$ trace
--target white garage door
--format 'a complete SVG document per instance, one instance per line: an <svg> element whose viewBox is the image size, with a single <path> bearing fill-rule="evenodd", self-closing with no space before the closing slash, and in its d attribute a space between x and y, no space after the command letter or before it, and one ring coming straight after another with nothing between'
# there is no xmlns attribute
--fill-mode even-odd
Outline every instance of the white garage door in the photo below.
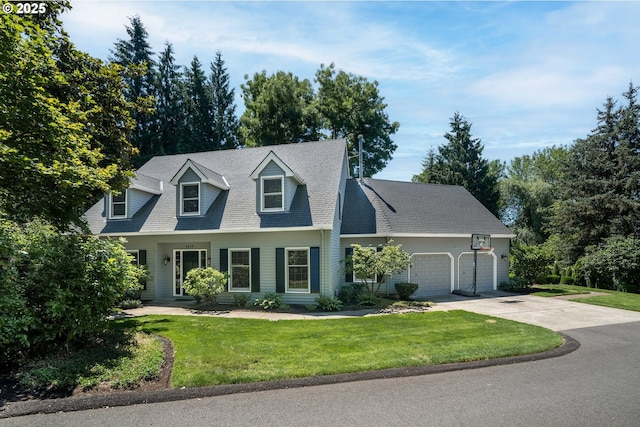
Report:
<svg viewBox="0 0 640 427"><path fill-rule="evenodd" d="M479 293L493 290L493 273L494 263L493 257L490 253L479 251L477 261L477 279L476 292ZM473 253L462 253L459 259L459 278L458 276L459 286L455 289L472 292L473 288L473 261L474 257Z"/></svg>
<svg viewBox="0 0 640 427"><path fill-rule="evenodd" d="M451 291L451 285L452 279L451 275L452 265L452 258L446 254L414 254L412 258L413 265L410 270L410 282L418 284L419 288L413 296L415 298L422 298L431 296L449 294Z"/></svg>

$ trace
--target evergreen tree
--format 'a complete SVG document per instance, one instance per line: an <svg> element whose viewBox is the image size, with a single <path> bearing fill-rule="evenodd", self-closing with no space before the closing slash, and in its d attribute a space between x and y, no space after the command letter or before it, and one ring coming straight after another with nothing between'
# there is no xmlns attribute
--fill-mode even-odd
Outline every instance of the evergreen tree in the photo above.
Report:
<svg viewBox="0 0 640 427"><path fill-rule="evenodd" d="M157 121L158 154L174 154L178 152L178 148L184 135L185 129L186 114L183 93L183 84L181 80L182 73L180 71L181 66L175 65L172 45L167 42L164 50L160 55L156 92L157 94L155 114Z"/></svg>
<svg viewBox="0 0 640 427"><path fill-rule="evenodd" d="M479 138L473 138L471 134L471 124L463 116L456 112L450 122L451 132L443 135L449 142L445 145L438 147L438 155L431 151L423 163L423 172L413 177L414 182L436 183L463 186L496 216L499 211L499 195L498 180L502 172L502 166L498 161L490 162L482 157L483 146Z"/></svg>
<svg viewBox="0 0 640 427"><path fill-rule="evenodd" d="M638 198L640 190L640 154L639 107L637 103L637 88L630 84L628 91L623 94L628 103L622 107L617 107L615 102L610 96L605 102L604 109L598 111L598 125L591 134L584 139L577 140L564 167L564 179L562 185L562 199L555 204L553 211L552 228L561 238L565 246L565 255L570 261L574 261L585 253L587 247L599 245L606 239L613 236L627 236L635 234L640 220L640 204Z"/></svg>
<svg viewBox="0 0 640 427"><path fill-rule="evenodd" d="M234 89L230 88L230 78L226 68L220 51L217 50L215 60L211 65L210 88L212 95L212 116L214 120L214 138L213 145L214 149L225 149L236 148L239 144L237 135L239 124L235 111Z"/></svg>
<svg viewBox="0 0 640 427"><path fill-rule="evenodd" d="M129 39L119 39L112 50L111 62L127 67L128 72L124 79L127 86L124 92L125 100L137 104L137 107L130 112L136 123L136 126L131 136L131 144L139 149L139 155L133 159L134 166L139 166L160 152L157 142L155 120L153 116L154 93L156 74L156 65L153 59L153 53L148 42L148 34L139 16L137 15L129 19L131 26L125 26Z"/></svg>
<svg viewBox="0 0 640 427"><path fill-rule="evenodd" d="M187 114L187 128L179 152L199 152L212 150L216 148L214 144L215 138L214 139L213 121L211 114L213 109L212 104L212 97L207 84L207 79L200 62L196 55L190 65L186 72L185 92L186 98L185 102Z"/></svg>

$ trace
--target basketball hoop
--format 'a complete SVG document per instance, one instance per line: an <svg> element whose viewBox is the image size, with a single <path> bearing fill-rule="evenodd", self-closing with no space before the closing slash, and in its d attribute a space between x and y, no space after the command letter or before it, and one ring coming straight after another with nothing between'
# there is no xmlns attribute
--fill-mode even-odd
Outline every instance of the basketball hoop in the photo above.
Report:
<svg viewBox="0 0 640 427"><path fill-rule="evenodd" d="M474 250L487 250L489 251L493 249L491 246L491 236L482 234L472 234L471 249Z"/></svg>

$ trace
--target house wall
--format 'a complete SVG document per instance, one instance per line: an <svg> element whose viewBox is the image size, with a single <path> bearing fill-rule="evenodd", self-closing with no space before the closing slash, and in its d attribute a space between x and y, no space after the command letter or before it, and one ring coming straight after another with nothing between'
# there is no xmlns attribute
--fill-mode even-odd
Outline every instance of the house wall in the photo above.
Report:
<svg viewBox="0 0 640 427"><path fill-rule="evenodd" d="M401 244L403 249L410 254L427 253L449 253L454 259L454 289L464 289L469 285L472 274L472 268L473 252L470 248L471 242L471 235L467 238L438 238L416 237L393 237L393 244ZM492 245L496 261L496 285L508 280L509 266L508 258L509 252L509 239L500 239L492 238ZM493 276L493 255L481 252L478 259L478 289L494 289ZM353 243L357 243L363 246L375 246L386 243L386 238L356 238L351 237L341 239L341 252L343 260L345 255L345 249ZM409 281L409 272L406 270L388 279L381 289L381 293L395 293L395 283ZM340 285L347 283L343 274Z"/></svg>
<svg viewBox="0 0 640 427"><path fill-rule="evenodd" d="M267 177L284 176L285 173L275 162L270 161L259 174L259 179L256 180L256 211L259 212L262 207L262 199L261 177ZM291 205L297 189L297 183L293 178L285 176L283 181L283 202L284 210L286 211L290 209Z"/></svg>
<svg viewBox="0 0 640 427"><path fill-rule="evenodd" d="M171 300L181 298L173 296L173 251L179 249L206 249L211 267L220 269L220 249L247 248L260 248L260 292L251 294L252 301L269 292L276 292L276 248L313 247L320 247L320 294L333 295L338 282L337 267L331 264L339 259L334 253L335 237L331 231L309 230L311 231L232 233L174 234L162 236L140 236L128 237L127 250L147 250L147 265L151 273L148 283L147 290L143 292L143 298L153 300ZM287 304L311 304L318 297L317 293L302 294L286 293L282 297ZM226 292L218 296L218 301L222 303L232 303L234 293ZM166 266L163 260L168 257L172 259Z"/></svg>
<svg viewBox="0 0 640 427"><path fill-rule="evenodd" d="M128 188L127 191L127 218L132 218L138 211L141 207L142 208L154 195L134 188Z"/></svg>

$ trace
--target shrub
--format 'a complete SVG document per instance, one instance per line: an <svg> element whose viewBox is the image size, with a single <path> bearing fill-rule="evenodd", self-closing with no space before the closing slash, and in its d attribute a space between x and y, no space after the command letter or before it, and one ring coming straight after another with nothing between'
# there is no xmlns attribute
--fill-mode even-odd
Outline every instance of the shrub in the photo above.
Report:
<svg viewBox="0 0 640 427"><path fill-rule="evenodd" d="M546 276L545 275L545 279L544 283L547 284L560 284L561 280L561 276L553 274L551 274Z"/></svg>
<svg viewBox="0 0 640 427"><path fill-rule="evenodd" d="M266 311L280 309L285 309L289 307L282 301L282 295L275 293L266 293L262 297L258 299L254 302L254 306L259 307Z"/></svg>
<svg viewBox="0 0 640 427"><path fill-rule="evenodd" d="M349 284L343 285L340 289L338 294L338 298L346 305L354 305L358 303L358 296L362 293L364 289L364 285L359 282L355 282Z"/></svg>
<svg viewBox="0 0 640 427"><path fill-rule="evenodd" d="M511 268L511 272L516 276L520 277L527 285L531 285L536 282L540 283L546 281L547 272L547 268L553 261L553 254L543 245L527 245L519 244L512 247Z"/></svg>
<svg viewBox="0 0 640 427"><path fill-rule="evenodd" d="M238 294L234 294L233 299L233 305L237 307L246 307L248 304L250 299L250 295L246 293L242 293Z"/></svg>
<svg viewBox="0 0 640 427"><path fill-rule="evenodd" d="M317 306L323 311L337 311L341 310L343 304L341 300L335 297L331 296L326 296L322 295L316 298Z"/></svg>
<svg viewBox="0 0 640 427"><path fill-rule="evenodd" d="M397 293L400 300L409 300L411 296L416 292L419 286L418 284L405 282L395 283L395 288Z"/></svg>
<svg viewBox="0 0 640 427"><path fill-rule="evenodd" d="M18 227L7 221L0 223L0 256L1 272L0 289L3 293L0 306L0 343L4 356L29 349L34 352L49 348L51 344L60 342L68 346L71 341L84 339L105 329L107 316L126 291L128 284L137 280L136 268L132 266L128 256L120 242L70 232L60 233L46 223L35 222Z"/></svg>
<svg viewBox="0 0 640 427"><path fill-rule="evenodd" d="M305 307L306 310L311 312L316 310L319 307L315 304L309 304L305 305Z"/></svg>
<svg viewBox="0 0 640 427"><path fill-rule="evenodd" d="M357 304L363 306L375 306L381 302L381 298L374 294L370 294L369 292L364 292L360 294L359 293Z"/></svg>
<svg viewBox="0 0 640 427"><path fill-rule="evenodd" d="M228 278L227 274L214 269L210 267L205 268L196 268L189 271L183 284L185 292L195 297L198 302L202 300L209 304L215 304L217 300L217 295L224 292Z"/></svg>
<svg viewBox="0 0 640 427"><path fill-rule="evenodd" d="M126 310L127 309L132 309L141 307L142 305L141 301L138 299L124 299L119 303L119 307Z"/></svg>
<svg viewBox="0 0 640 427"><path fill-rule="evenodd" d="M581 259L581 270L589 287L594 287L629 292L633 292L637 290L636 282L640 276L640 242L632 237L623 238L617 237L608 239L604 244L596 248L591 249L586 256Z"/></svg>
<svg viewBox="0 0 640 427"><path fill-rule="evenodd" d="M503 291L521 293L530 291L530 286L526 281L521 278L517 276L510 276L509 281L504 281L499 284L498 289Z"/></svg>

